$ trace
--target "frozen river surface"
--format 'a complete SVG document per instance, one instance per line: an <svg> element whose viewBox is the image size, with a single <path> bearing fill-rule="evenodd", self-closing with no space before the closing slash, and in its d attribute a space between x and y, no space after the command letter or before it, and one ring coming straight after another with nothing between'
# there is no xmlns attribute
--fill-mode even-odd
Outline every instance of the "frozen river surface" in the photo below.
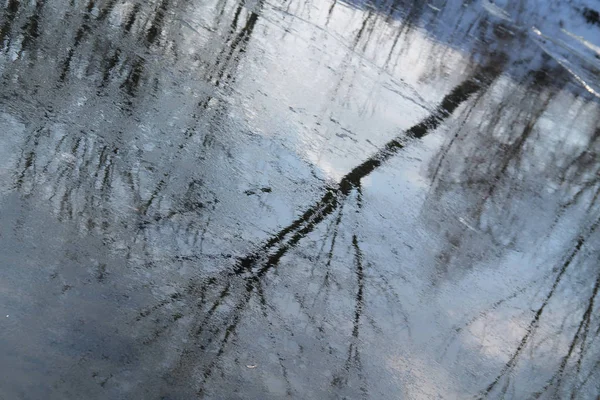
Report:
<svg viewBox="0 0 600 400"><path fill-rule="evenodd" d="M1 0L0 5L0 400L158 399L598 399L600 391L600 6L596 1L380 0L371 1L311 0Z"/></svg>

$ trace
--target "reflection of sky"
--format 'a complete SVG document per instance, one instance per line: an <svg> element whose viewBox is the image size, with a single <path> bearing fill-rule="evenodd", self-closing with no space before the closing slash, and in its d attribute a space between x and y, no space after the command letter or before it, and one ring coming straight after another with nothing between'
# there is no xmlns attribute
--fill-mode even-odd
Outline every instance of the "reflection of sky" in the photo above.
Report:
<svg viewBox="0 0 600 400"><path fill-rule="evenodd" d="M324 3L311 11L312 22L269 8L265 12L265 29L269 35L264 39L258 37L252 47L255 51L250 57L259 62L247 64L247 72L252 77L243 81L238 88L247 94L261 90L242 104L254 129L290 143L332 178L338 178L356 164L356 161L366 158L375 148L420 120L439 99L439 86L451 87L460 77L426 76L430 51L436 51L436 45L418 31L409 32L412 45L403 54L396 68L384 69L378 65L382 60L372 60L370 54L362 55L362 47L366 39L361 40L354 51L351 47L353 36L359 31L367 13L340 5L325 27L328 5ZM390 29L391 34L373 39L368 45L384 49L392 48L392 27L387 28L382 18L375 15L377 29ZM463 57L458 52L445 52L447 65L444 68L462 70ZM294 24L292 34L283 30L288 25ZM262 110L274 110L275 112L263 113Z"/></svg>

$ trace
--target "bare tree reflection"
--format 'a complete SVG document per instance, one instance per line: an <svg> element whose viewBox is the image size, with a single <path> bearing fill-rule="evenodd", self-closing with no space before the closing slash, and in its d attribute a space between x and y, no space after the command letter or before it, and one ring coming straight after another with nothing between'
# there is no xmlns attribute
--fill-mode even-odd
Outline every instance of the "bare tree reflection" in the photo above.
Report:
<svg viewBox="0 0 600 400"><path fill-rule="evenodd" d="M525 243L542 245L548 234L537 239L538 232L551 232L565 217L581 219L582 225L570 248L565 248L562 263L550 269L540 278L516 288L510 296L500 300L456 329L452 337L464 334L474 322L488 319L488 312L500 310L514 299L536 298L535 290L546 292L539 306L531 306L531 317L520 340L504 365L489 385L480 392L479 398L500 398L507 396L518 375L527 366L530 359L544 358L544 347L533 343L558 338L570 338L548 381L534 392L534 398L577 398L597 370L594 361L598 354L590 334L595 328L592 316L598 288L597 253L589 243L597 241L598 216L597 175L598 167L597 128L598 118L579 109L577 122L591 128L575 133L583 137L578 144L542 151L548 146L541 126L552 116L550 108L566 101L565 88L549 80L565 72L546 57L544 67L530 73L511 91L493 101L493 106L485 105L486 114L475 117L488 98L480 96L467 108L444 146L428 168L433 182L430 196L437 201L460 189L467 199L464 204L455 204L461 220L446 227L447 245L438 253L439 266L445 277L461 274L478 263L481 252L505 252L523 247ZM545 203L555 205L544 213L550 217L535 221L529 216L537 206L540 180L548 187L555 187L553 200ZM581 291L575 305L568 302L562 291ZM563 315L562 307L569 307L568 315L560 327L554 326L553 321Z"/></svg>

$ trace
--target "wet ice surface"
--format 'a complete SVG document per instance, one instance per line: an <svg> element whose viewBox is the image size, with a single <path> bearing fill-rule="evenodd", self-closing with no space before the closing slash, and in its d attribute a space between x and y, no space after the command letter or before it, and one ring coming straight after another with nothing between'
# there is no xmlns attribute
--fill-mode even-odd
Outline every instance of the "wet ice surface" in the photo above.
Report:
<svg viewBox="0 0 600 400"><path fill-rule="evenodd" d="M520 9L504 2L334 1L184 1L6 1L0 13L0 136L0 397L8 399L268 399L595 398L599 395L600 177L600 114L597 94L600 24L589 2L521 2Z"/></svg>

